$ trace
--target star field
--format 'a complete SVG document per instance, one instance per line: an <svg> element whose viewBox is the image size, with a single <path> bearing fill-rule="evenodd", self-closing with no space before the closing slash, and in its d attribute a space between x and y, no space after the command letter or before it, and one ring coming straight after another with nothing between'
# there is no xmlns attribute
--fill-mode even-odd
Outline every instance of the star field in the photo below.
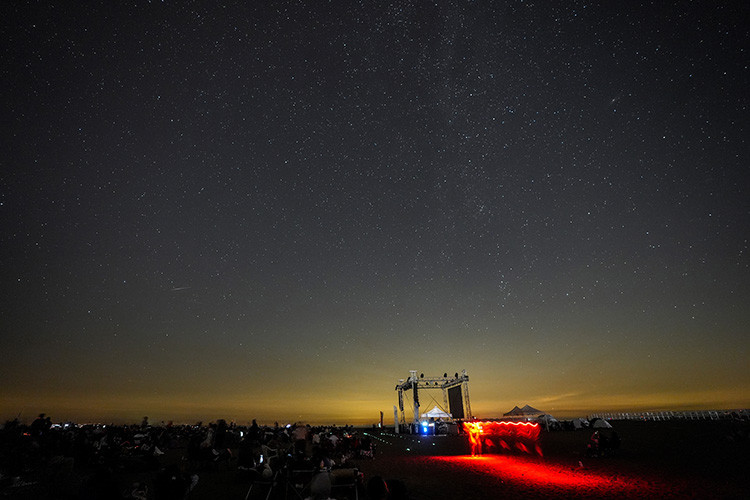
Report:
<svg viewBox="0 0 750 500"><path fill-rule="evenodd" d="M526 401L552 413L626 408L733 407L750 405L750 386L743 377L750 345L748 231L748 8L740 2L641 3L624 6L593 2L251 2L247 5L165 1L69 7L52 3L7 3L2 6L3 150L0 178L0 337L3 416L45 411L55 417L134 419L146 414L167 419L251 418L371 422L395 403L394 383L414 368L427 374L469 370L474 413L490 417Z"/></svg>

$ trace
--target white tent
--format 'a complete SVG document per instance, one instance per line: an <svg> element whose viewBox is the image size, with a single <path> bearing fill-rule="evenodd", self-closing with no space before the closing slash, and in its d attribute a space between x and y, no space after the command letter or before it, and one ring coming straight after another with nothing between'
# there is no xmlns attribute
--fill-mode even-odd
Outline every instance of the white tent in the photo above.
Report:
<svg viewBox="0 0 750 500"><path fill-rule="evenodd" d="M605 420L600 418L596 418L591 421L591 427L596 428L612 428L611 424Z"/></svg>
<svg viewBox="0 0 750 500"><path fill-rule="evenodd" d="M543 414L536 418L538 422L545 427L546 430L548 430L552 427L556 427L560 422L552 416L548 414Z"/></svg>
<svg viewBox="0 0 750 500"><path fill-rule="evenodd" d="M421 414L421 418L432 418L436 419L445 418L451 418L451 414L447 413L441 409L437 406L434 406L432 409L425 413Z"/></svg>
<svg viewBox="0 0 750 500"><path fill-rule="evenodd" d="M577 429L587 428L589 426L589 422L586 419L582 418L576 418L572 420L572 421L574 428Z"/></svg>

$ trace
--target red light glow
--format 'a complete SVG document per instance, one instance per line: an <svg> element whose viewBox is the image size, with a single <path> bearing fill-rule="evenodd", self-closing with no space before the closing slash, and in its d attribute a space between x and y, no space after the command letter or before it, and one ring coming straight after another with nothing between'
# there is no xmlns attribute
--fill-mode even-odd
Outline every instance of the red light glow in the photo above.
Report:
<svg viewBox="0 0 750 500"><path fill-rule="evenodd" d="M530 422L486 421L472 421L463 423L471 445L472 455L482 455L483 451L498 452L515 448L525 453L532 453L532 448L537 454L542 455L541 449L538 444L540 429L539 424Z"/></svg>
<svg viewBox="0 0 750 500"><path fill-rule="evenodd" d="M433 457L429 459L446 462L484 474L489 474L505 482L549 490L550 494L566 496L583 490L589 495L607 497L633 497L656 486L638 478L626 477L614 477L580 469L573 469L564 466L541 462L541 458L493 455L480 457L476 456L453 456Z"/></svg>

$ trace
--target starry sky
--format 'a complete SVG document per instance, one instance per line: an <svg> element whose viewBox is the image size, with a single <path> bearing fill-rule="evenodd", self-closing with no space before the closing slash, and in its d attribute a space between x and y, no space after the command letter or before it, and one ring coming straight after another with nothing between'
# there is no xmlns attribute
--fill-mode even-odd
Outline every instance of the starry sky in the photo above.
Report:
<svg viewBox="0 0 750 500"><path fill-rule="evenodd" d="M141 417L189 422L213 419L369 423L392 418L396 383L413 369L431 376L468 370L473 414L489 418L526 403L560 416L610 410L750 407L750 289L748 169L748 3L744 2L424 1L278 2L94 2L82 8L59 2L2 2L0 195L0 417L30 419L43 410L56 420L140 421ZM443 401L440 392L422 394L423 410Z"/></svg>

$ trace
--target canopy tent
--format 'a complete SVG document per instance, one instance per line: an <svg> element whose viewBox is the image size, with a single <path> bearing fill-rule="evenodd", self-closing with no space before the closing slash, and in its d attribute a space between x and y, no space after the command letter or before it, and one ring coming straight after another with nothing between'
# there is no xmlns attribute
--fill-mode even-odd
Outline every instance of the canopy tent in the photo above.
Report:
<svg viewBox="0 0 750 500"><path fill-rule="evenodd" d="M434 406L432 409L425 413L422 413L421 416L423 418L429 418L438 419L442 418L447 419L452 417L451 414L444 411L437 406Z"/></svg>
<svg viewBox="0 0 750 500"><path fill-rule="evenodd" d="M522 409L516 406L510 411L504 414L503 416L512 417L539 417L545 413L541 411L532 407L527 404Z"/></svg>

